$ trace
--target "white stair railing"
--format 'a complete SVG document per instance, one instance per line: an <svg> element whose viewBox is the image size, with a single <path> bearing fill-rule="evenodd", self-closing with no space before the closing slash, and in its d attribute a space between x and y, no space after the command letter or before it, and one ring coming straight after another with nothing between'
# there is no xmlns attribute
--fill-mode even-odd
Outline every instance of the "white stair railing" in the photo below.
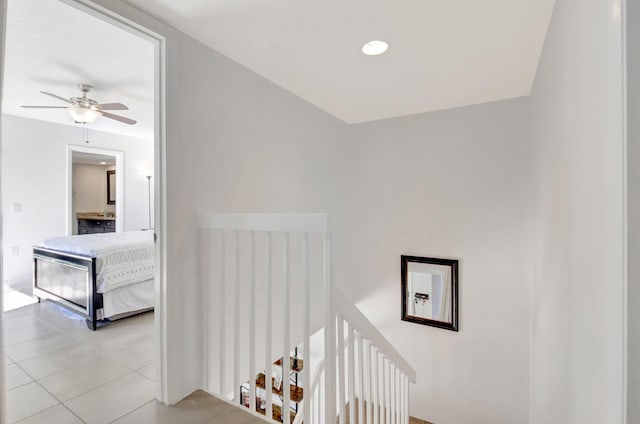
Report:
<svg viewBox="0 0 640 424"><path fill-rule="evenodd" d="M338 416L340 423L356 422L355 417L358 417L357 423L401 423L405 424L409 422L409 382L415 382L415 371L371 322L338 289L334 288L335 317L337 325L337 341L338 370L337 374ZM349 422L345 419L348 407Z"/></svg>
<svg viewBox="0 0 640 424"><path fill-rule="evenodd" d="M409 382L415 382L415 372L369 320L333 285L331 269L331 249L326 214L200 214L197 221L200 237L200 271L203 282L202 306L205 314L203 329L205 378L204 389L239 405L243 401L241 385L249 383L248 410L259 416L273 417L280 414L283 423L291 423L290 411L297 411L294 423L347 423L346 411L354 424L356 415L359 423L408 423ZM293 402L288 386L291 369L288 358L296 345L305 365L298 377L305 394L300 402ZM282 396L274 396L272 382L276 374L272 363L282 357ZM260 399L256 395L256 373L264 370L265 377ZM324 330L324 346L312 346L312 334ZM312 379L311 372L314 355L317 363Z"/></svg>

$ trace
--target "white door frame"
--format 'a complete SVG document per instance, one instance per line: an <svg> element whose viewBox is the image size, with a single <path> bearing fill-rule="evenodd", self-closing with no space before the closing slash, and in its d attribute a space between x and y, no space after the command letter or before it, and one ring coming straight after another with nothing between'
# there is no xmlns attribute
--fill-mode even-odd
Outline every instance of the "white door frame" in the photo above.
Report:
<svg viewBox="0 0 640 424"><path fill-rule="evenodd" d="M5 375L4 353L3 330L3 313L0 313L0 424L5 424L6 420ZM4 64L5 41L6 17L6 0L0 0L0 100L2 97L3 78ZM0 280L3 280L3 266L0 259ZM3 307L3 290L0 290L0 307ZM0 240L2 237L2 215L0 212ZM1 101L0 103L0 115L1 113ZM0 210L2 210L1 203L0 205Z"/></svg>
<svg viewBox="0 0 640 424"><path fill-rule="evenodd" d="M73 152L78 152L102 155L115 156L116 178L116 232L124 231L125 225L124 204L124 152L106 149L77 145L67 145L66 176L66 200L67 214L66 235L73 235L73 223L75 219L73 215Z"/></svg>
<svg viewBox="0 0 640 424"><path fill-rule="evenodd" d="M156 387L156 399L163 403L168 404L167 375L167 340L166 295L167 291L166 264L166 127L166 44L165 37L149 29L89 0L60 0L69 5L151 42L154 46L154 100L154 214L155 232L157 237L156 246L156 259L155 292L156 296L155 315Z"/></svg>
<svg viewBox="0 0 640 424"><path fill-rule="evenodd" d="M156 237L156 262L155 289L156 297L155 316L156 386L156 399L163 403L168 404L167 375L167 340L166 295L167 291L166 262L166 135L166 42L163 36L96 4L90 0L60 0L69 5L145 39L153 43L155 52L154 59L155 80L154 85L154 203L154 217ZM0 313L0 424L6 424L6 412L4 366L4 350L2 340L2 313ZM6 0L0 0L0 96L2 92L6 27ZM0 306L3 298L2 289L0 291ZM0 265L0 279L2 276L2 269Z"/></svg>
<svg viewBox="0 0 640 424"><path fill-rule="evenodd" d="M155 204L154 213L155 230L157 235L156 254L156 308L155 312L156 348L156 398L163 403L168 403L167 390L167 353L166 286L166 199L166 137L165 122L166 100L166 43L164 37L156 33L88 0L61 0L68 4L152 42L155 50L154 61L155 76L154 91L154 173L156 177L154 181ZM2 322L2 313L0 313L0 424L6 424L5 376ZM6 27L6 0L0 0L0 99L2 92ZM0 306L3 300L3 293L0 289ZM0 261L0 280L2 277L2 267ZM0 237L2 232L0 213Z"/></svg>
<svg viewBox="0 0 640 424"><path fill-rule="evenodd" d="M154 218L156 238L156 260L155 291L156 297L155 316L156 386L156 399L163 403L168 404L167 375L167 319L166 314L167 308L166 235L166 123L166 42L165 37L149 29L89 0L61 0L61 1L115 26L119 27L135 35L150 41L154 46L154 100Z"/></svg>

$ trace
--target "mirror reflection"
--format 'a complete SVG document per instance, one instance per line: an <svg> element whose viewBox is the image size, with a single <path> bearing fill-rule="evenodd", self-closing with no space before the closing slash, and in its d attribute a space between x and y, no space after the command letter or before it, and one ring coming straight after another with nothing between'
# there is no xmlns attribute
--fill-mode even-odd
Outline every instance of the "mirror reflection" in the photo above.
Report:
<svg viewBox="0 0 640 424"><path fill-rule="evenodd" d="M402 256L402 268L403 320L449 329L457 331L457 269L458 261L454 260L420 257Z"/></svg>
<svg viewBox="0 0 640 424"><path fill-rule="evenodd" d="M116 170L107 170L107 204L116 204Z"/></svg>

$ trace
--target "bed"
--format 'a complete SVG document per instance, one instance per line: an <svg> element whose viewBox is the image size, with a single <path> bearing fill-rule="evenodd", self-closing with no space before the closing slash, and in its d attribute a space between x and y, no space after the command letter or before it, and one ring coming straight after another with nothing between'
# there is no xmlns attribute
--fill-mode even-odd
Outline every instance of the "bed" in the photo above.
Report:
<svg viewBox="0 0 640 424"><path fill-rule="evenodd" d="M109 233L56 237L45 240L33 248L33 279L34 293L38 298L51 300L85 317L87 325L90 329L95 331L100 320L114 320L153 309L155 289L154 280L154 268L155 260L153 231L129 231L131 232Z"/></svg>

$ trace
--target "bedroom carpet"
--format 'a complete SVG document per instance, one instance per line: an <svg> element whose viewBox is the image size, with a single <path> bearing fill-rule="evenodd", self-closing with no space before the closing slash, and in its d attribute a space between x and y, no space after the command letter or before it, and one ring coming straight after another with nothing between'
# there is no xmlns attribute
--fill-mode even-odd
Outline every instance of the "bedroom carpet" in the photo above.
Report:
<svg viewBox="0 0 640 424"><path fill-rule="evenodd" d="M265 423L260 419L202 392L195 392L177 405L168 408L155 402L154 329L152 312L124 319L102 327L95 332L88 330L83 319L49 302L44 302L12 310L4 313L8 419L10 424L83 424L132 424L209 423L213 424L234 423L242 424Z"/></svg>

